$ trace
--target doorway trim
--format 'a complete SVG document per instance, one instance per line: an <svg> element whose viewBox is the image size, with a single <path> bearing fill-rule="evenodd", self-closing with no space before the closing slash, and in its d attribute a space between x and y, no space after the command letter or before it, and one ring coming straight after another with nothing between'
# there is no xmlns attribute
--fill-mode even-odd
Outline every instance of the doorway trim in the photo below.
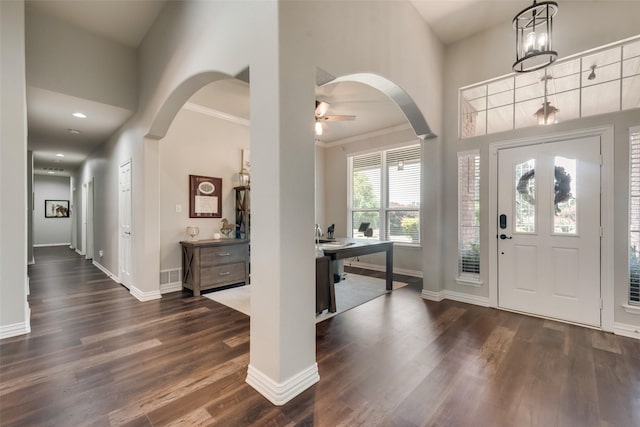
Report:
<svg viewBox="0 0 640 427"><path fill-rule="evenodd" d="M602 330L610 332L614 332L614 288L613 265L613 215L614 171L613 167L614 153L614 126L610 126L585 129L491 143L489 147L489 204L488 214L483 223L487 228L489 239L488 245L489 257L489 307L498 308L498 249L497 238L492 237L498 235L498 227L496 219L498 215L498 151L502 149L529 145L542 144L593 136L600 136L602 161L601 172L601 220L602 236L600 242L601 253L600 257L601 267L600 277L602 306Z"/></svg>

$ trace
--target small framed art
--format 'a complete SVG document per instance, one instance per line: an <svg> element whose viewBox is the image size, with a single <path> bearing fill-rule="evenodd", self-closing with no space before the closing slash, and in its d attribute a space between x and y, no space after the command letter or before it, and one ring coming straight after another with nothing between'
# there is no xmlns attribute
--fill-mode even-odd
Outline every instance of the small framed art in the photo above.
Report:
<svg viewBox="0 0 640 427"><path fill-rule="evenodd" d="M222 178L218 178L195 175L189 175L189 187L190 197L189 202L190 208L190 218L222 218L221 208L222 200L221 194L222 186Z"/></svg>
<svg viewBox="0 0 640 427"><path fill-rule="evenodd" d="M45 200L45 218L65 218L69 217L69 200Z"/></svg>

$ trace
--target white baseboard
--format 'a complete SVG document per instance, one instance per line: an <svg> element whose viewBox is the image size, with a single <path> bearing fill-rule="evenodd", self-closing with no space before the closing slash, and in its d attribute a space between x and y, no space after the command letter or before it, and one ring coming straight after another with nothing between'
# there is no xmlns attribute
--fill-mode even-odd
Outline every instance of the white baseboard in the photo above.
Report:
<svg viewBox="0 0 640 427"><path fill-rule="evenodd" d="M150 292L144 292L135 287L136 286L131 286L130 291L131 294L140 301L142 302L154 300L162 298L160 291L158 290Z"/></svg>
<svg viewBox="0 0 640 427"><path fill-rule="evenodd" d="M278 383L251 365L248 366L248 370L246 382L260 393L272 403L277 406L283 405L319 381L318 367L316 363L290 378L282 383Z"/></svg>
<svg viewBox="0 0 640 427"><path fill-rule="evenodd" d="M160 287L160 294L164 294L172 292L181 291L182 289L182 282L174 282L172 283L161 284Z"/></svg>
<svg viewBox="0 0 640 427"><path fill-rule="evenodd" d="M28 261L28 265L35 265L35 257L32 257L31 260Z"/></svg>
<svg viewBox="0 0 640 427"><path fill-rule="evenodd" d="M443 290L438 292L426 290L422 290L421 296L424 299L438 302L446 299L466 303L486 307L490 307L489 298L463 293L453 291L449 290Z"/></svg>
<svg viewBox="0 0 640 427"><path fill-rule="evenodd" d="M76 248L75 251L78 255L85 256L85 253L82 251Z"/></svg>
<svg viewBox="0 0 640 427"><path fill-rule="evenodd" d="M66 246L70 246L70 243L66 242L68 243L60 243L42 244L34 244L33 247L49 247Z"/></svg>
<svg viewBox="0 0 640 427"><path fill-rule="evenodd" d="M614 323L614 331L613 329L614 334L623 336L631 338L640 339L640 326L618 323Z"/></svg>
<svg viewBox="0 0 640 427"><path fill-rule="evenodd" d="M428 300L438 302L442 301L444 298L441 291L439 292L432 291L423 289L421 293L422 298Z"/></svg>
<svg viewBox="0 0 640 427"><path fill-rule="evenodd" d="M115 282L119 284L120 284L120 281L118 277L111 272L106 268L94 260L93 259L92 264L108 276Z"/></svg>
<svg viewBox="0 0 640 427"><path fill-rule="evenodd" d="M375 271L386 272L386 266L382 265L366 263L358 261L349 261L344 264L356 268L361 268ZM396 275L397 274L420 278L424 277L423 276L423 272L421 271L399 268L394 266L393 271Z"/></svg>
<svg viewBox="0 0 640 427"><path fill-rule="evenodd" d="M25 321L27 322L23 322L7 325L0 325L0 339L3 339L21 335L27 334L31 332L30 325L30 321Z"/></svg>

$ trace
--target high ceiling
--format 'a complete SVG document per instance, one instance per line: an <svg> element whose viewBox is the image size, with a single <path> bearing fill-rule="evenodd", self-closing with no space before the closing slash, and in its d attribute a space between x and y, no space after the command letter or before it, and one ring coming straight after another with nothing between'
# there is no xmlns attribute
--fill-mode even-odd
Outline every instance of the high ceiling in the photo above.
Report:
<svg viewBox="0 0 640 427"><path fill-rule="evenodd" d="M41 174L55 168L57 174L67 175L81 164L92 151L118 129L134 112L82 99L63 93L28 87L27 102L29 133L29 150L34 152L34 171ZM66 22L70 25L133 48L137 49L167 0L132 1L134 0L26 0L27 7ZM321 140L328 142L404 124L406 120L394 103L381 93L365 85L356 83L340 83L317 88L317 98L330 104L328 114L335 115L344 114L357 116L356 121L327 123ZM409 0L444 44L449 44L508 19L529 2L518 0ZM215 84L197 94L191 100L191 105L198 104L214 111L244 120L248 120L248 86L242 82ZM75 111L89 112L87 119L76 119L70 115ZM69 128L81 131L79 135L69 133ZM56 153L65 153L65 158L56 157ZM214 101L224 99L225 103Z"/></svg>

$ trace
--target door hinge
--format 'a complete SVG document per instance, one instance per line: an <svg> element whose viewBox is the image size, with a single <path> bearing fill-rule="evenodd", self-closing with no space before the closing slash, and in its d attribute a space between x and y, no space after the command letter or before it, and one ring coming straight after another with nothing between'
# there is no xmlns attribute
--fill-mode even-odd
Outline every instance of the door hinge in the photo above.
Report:
<svg viewBox="0 0 640 427"><path fill-rule="evenodd" d="M604 237L604 231L602 226L601 228L600 226L599 231L600 238Z"/></svg>
<svg viewBox="0 0 640 427"><path fill-rule="evenodd" d="M600 166L603 166L604 161L603 156L604 155L601 155L599 156Z"/></svg>
<svg viewBox="0 0 640 427"><path fill-rule="evenodd" d="M603 305L603 301L604 300L600 299L600 310L603 310L604 304Z"/></svg>

